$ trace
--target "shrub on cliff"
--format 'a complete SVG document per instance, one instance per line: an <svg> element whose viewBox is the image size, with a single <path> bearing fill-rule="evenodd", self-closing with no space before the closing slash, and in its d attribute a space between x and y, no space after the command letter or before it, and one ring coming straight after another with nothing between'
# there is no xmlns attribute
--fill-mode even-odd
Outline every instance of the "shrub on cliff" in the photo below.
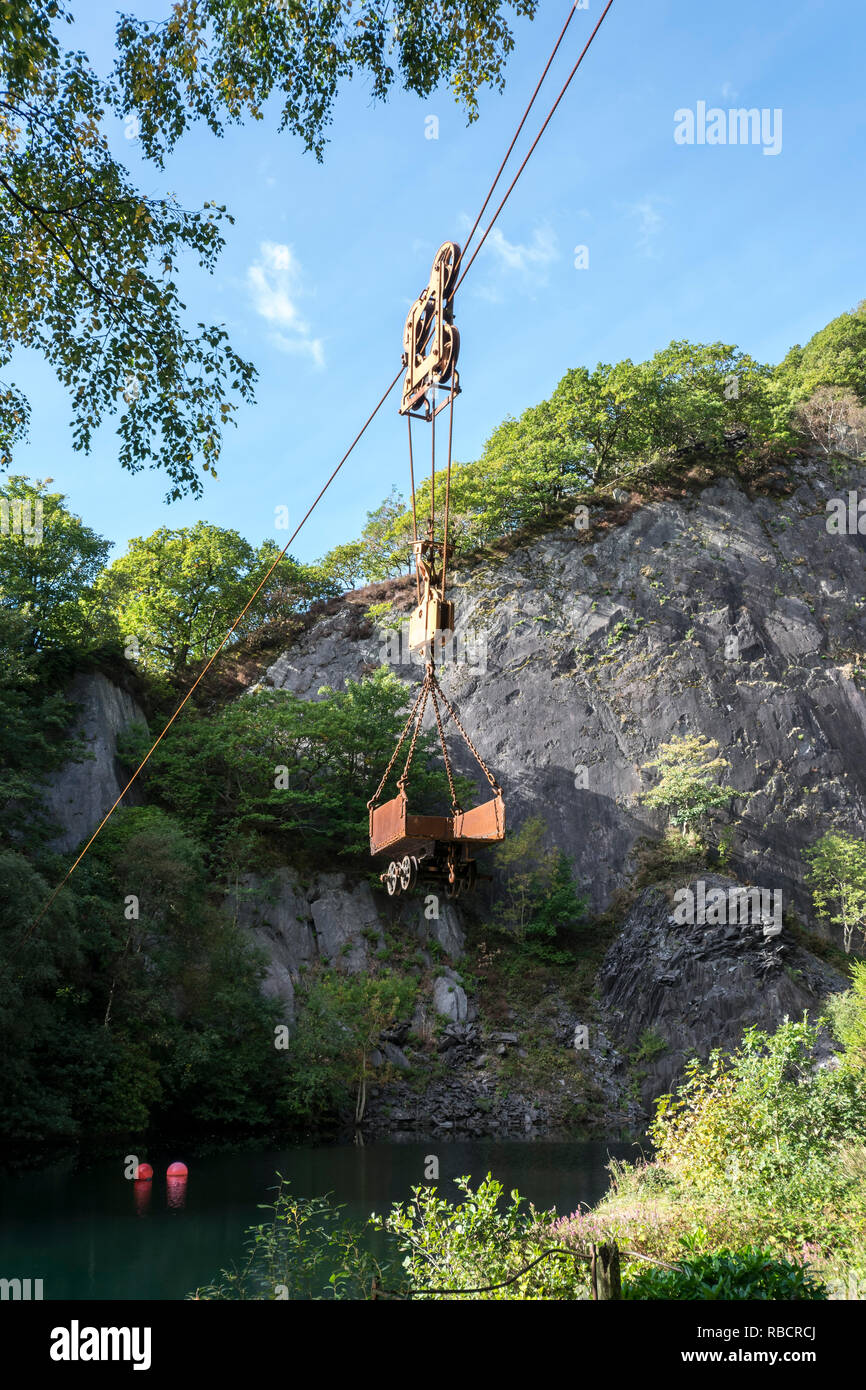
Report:
<svg viewBox="0 0 866 1390"><path fill-rule="evenodd" d="M349 975L331 969L317 972L298 987L301 1005L286 1055L288 1074L284 1094L290 1114L305 1121L331 1119L344 1115L351 1102L356 1124L361 1122L365 1110L367 1085L374 1073L373 1056L379 1045L379 1035L387 1026L412 1014L418 982L392 971ZM374 1072L378 1084L387 1081L390 1068L381 1062Z"/></svg>
<svg viewBox="0 0 866 1390"><path fill-rule="evenodd" d="M855 931L866 941L866 843L863 839L840 833L826 832L816 843L805 850L804 855L809 865L806 876L812 887L813 902L819 915L841 929L845 952L850 953Z"/></svg>
<svg viewBox="0 0 866 1390"><path fill-rule="evenodd" d="M784 1183L809 1182L809 1166L820 1162L845 1141L857 1139L866 1124L866 1087L862 1078L844 1069L816 1068L813 1055L819 1029L806 1021L786 1021L772 1034L747 1027L741 1045L729 1055L715 1049L706 1062L691 1061L676 1092L660 1098L650 1131L658 1161L682 1181L701 1189L733 1184L741 1191L765 1192Z"/></svg>
<svg viewBox="0 0 866 1390"><path fill-rule="evenodd" d="M578 893L573 876L573 862L560 848L544 852L542 845L548 829L544 820L538 816L527 818L519 832L512 832L496 852L497 863L503 874L504 894L496 909L496 923L515 943L520 954L551 964L564 964L573 959L569 946L573 944L573 934L585 918L587 899Z"/></svg>
<svg viewBox="0 0 866 1390"><path fill-rule="evenodd" d="M866 962L858 961L852 965L852 986L848 991L832 996L827 1008L836 1035L844 1047L844 1063L847 1067L866 1072Z"/></svg>
<svg viewBox="0 0 866 1390"><path fill-rule="evenodd" d="M648 806L666 810L673 825L679 827L684 837L688 828L694 829L713 812L727 806L733 798L750 795L721 785L716 779L718 774L730 767L729 761L718 755L718 744L700 735L689 735L684 737L675 737L668 743L660 746L657 757L644 765L644 769L656 770L660 776L657 784L640 795L640 800Z"/></svg>

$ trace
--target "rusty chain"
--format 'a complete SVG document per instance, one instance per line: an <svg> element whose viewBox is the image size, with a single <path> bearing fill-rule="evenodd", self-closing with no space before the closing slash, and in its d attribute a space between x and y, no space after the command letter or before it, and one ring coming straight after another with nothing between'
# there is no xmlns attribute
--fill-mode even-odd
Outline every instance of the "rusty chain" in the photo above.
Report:
<svg viewBox="0 0 866 1390"><path fill-rule="evenodd" d="M368 810L372 810L379 798L384 788L414 719L419 704L423 696L426 682L420 688L414 704L405 724L397 744L378 787L372 798L367 803Z"/></svg>
<svg viewBox="0 0 866 1390"><path fill-rule="evenodd" d="M409 773L422 723L430 688L430 677L429 670L421 687L421 701L409 750L403 771L398 781L398 786L404 794Z"/></svg>
<svg viewBox="0 0 866 1390"><path fill-rule="evenodd" d="M398 780L400 791L405 791L421 728L428 698L432 698L432 702L448 780L453 811L457 814L462 813L462 807L457 796L451 761L449 756L441 714L437 698L437 691L447 711L486 777L491 787L497 795L501 793L501 787L492 774L464 727L453 706L444 692L435 673L435 666L432 660L427 663L425 676L411 711L384 774L374 795L367 803L368 810L372 810L378 801L397 760L410 728L414 725L412 738L403 771Z"/></svg>
<svg viewBox="0 0 866 1390"><path fill-rule="evenodd" d="M497 794L501 794L501 787L492 774L462 724L456 712L439 685L439 693L450 715L493 789Z"/></svg>
<svg viewBox="0 0 866 1390"><path fill-rule="evenodd" d="M431 688L431 696L449 785L451 798L452 809L455 814L462 814L462 807L457 798L452 769L436 693L437 683L434 676ZM441 686L438 693L442 694Z"/></svg>

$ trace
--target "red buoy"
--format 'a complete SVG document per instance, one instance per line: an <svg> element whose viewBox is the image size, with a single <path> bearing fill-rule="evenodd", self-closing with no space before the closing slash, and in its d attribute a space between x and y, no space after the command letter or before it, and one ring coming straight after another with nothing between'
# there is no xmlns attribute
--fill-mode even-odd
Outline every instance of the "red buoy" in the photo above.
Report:
<svg viewBox="0 0 866 1390"><path fill-rule="evenodd" d="M187 1166L181 1162L174 1162L168 1166L166 1173L167 1177L181 1177L186 1178L188 1174Z"/></svg>
<svg viewBox="0 0 866 1390"><path fill-rule="evenodd" d="M150 1181L153 1177L153 1169L151 1165L146 1163L138 1163L137 1174L137 1180L142 1181Z"/></svg>

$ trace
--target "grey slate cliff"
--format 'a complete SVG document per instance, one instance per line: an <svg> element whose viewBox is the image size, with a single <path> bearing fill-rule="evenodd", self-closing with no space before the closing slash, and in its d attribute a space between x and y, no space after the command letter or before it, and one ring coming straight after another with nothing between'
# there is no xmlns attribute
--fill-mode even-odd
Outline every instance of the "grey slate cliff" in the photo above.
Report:
<svg viewBox="0 0 866 1390"><path fill-rule="evenodd" d="M265 950L270 964L262 988L267 995L281 999L287 1019L295 1018L295 986L304 967L320 961L353 975L371 968L377 954L385 952L384 903L376 901L368 884L341 873L320 873L304 884L293 869L285 868L268 875L248 875L228 895L227 906L255 945ZM464 954L464 930L453 905L442 902L438 919L427 921L418 910L414 898L392 905L393 926L417 939L427 965L432 965L432 956L424 949L435 942L444 955L455 962ZM438 976L433 985L433 1008L447 1018L453 1014Z"/></svg>
<svg viewBox="0 0 866 1390"><path fill-rule="evenodd" d="M81 672L74 677L65 693L69 699L81 707L73 729L83 735L91 757L78 762L67 763L56 775L46 794L45 804L47 813L61 829L51 846L62 853L73 850L94 831L125 785L116 761L117 736L135 722L146 722L144 714L133 697L99 672ZM135 804L139 798L134 787L123 804Z"/></svg>
<svg viewBox="0 0 866 1390"><path fill-rule="evenodd" d="M730 477L673 498L621 493L590 510L588 528L561 527L457 574L458 660L440 664L442 683L505 791L510 831L534 814L547 821L549 843L569 853L595 909L606 909L629 880L639 837L660 835L665 819L637 799L652 782L642 768L672 736L698 732L716 740L731 766L726 780L750 799L733 797L724 819L732 823L731 871L740 882L779 891L811 929L818 929L804 880L803 849L829 827L866 834L866 702L862 675L866 634L866 537L828 532L825 502L866 484L863 468L841 479L813 463L794 465L788 495L754 495ZM445 1135L573 1133L588 1105L608 1133L640 1126L654 1097L670 1088L687 1055L736 1046L746 1023L773 1029L786 1016L815 1015L827 994L845 982L784 932L768 941L759 928L672 925L672 906L660 889L647 889L627 912L598 976L599 1004L593 1017L553 993L533 1012L512 1011L506 1031L490 1027L470 972L460 975L468 918L460 905L442 903L438 920L426 921L420 899L388 900L357 875L319 874L306 883L288 866L240 882L227 900L241 927L269 956L265 987L294 1018L296 985L305 967L327 962L351 974L374 964L389 930L416 938L425 977L417 1011L380 1040L382 1058L400 1072L424 1059L439 1058L439 1071L421 1096L413 1078L394 1078L369 1093L368 1124L373 1134L426 1129ZM392 581L332 603L267 670L260 683L316 700L323 685L338 689L386 662L411 685L422 674L388 628L377 629L365 610L385 596L408 611L411 588ZM96 758L63 769L50 794L49 809L63 827L57 848L72 850L95 826L121 789L114 757L118 732L143 715L133 699L101 676L78 676L70 694L84 705L81 724ZM549 1086L500 1084L503 1071L541 1039L558 1061ZM665 1049L635 1062L648 1031ZM455 763L471 774L472 760L455 740ZM584 1024L591 1029L588 1051L575 1041ZM477 898L480 924L487 895Z"/></svg>
<svg viewBox="0 0 866 1390"><path fill-rule="evenodd" d="M674 904L658 886L645 889L625 919L622 932L607 953L598 977L600 1005L606 1029L616 1040L618 1056L615 1072L626 1082L626 1057L639 1052L643 1035L649 1031L664 1049L640 1062L642 1101L648 1114L654 1098L667 1092L690 1056L705 1058L713 1047L728 1051L736 1047L747 1024L773 1031L784 1018L800 1018L806 1010L814 1021L827 995L848 985L836 971L796 944L786 929L776 936L767 936L759 923L679 924L673 918ZM736 887L731 879L703 874L706 891Z"/></svg>
<svg viewBox="0 0 866 1390"><path fill-rule="evenodd" d="M731 800L730 819L739 823L731 863L741 880L777 887L808 916L801 850L831 825L861 834L866 823L866 697L858 675L866 640L866 536L828 533L825 501L866 480L862 467L840 480L812 462L794 465L790 496L752 496L730 477L677 499L647 500L626 493L608 507L591 508L588 529L562 528L457 576L458 651L473 657L472 639L486 644L486 670L465 661L441 666L443 684L503 786L512 829L532 813L548 822L550 841L571 854L596 908L603 908L629 875L631 851L640 835L659 833L664 817L641 806L636 795L652 783L641 768L670 737L697 732L717 740L730 763L729 785L754 794L749 801ZM321 685L337 688L389 659L389 633L358 625L358 596L349 596L341 611L323 616L269 668L261 683L316 699ZM395 663L398 676L415 683L419 668ZM473 765L457 744L455 758L465 772Z"/></svg>

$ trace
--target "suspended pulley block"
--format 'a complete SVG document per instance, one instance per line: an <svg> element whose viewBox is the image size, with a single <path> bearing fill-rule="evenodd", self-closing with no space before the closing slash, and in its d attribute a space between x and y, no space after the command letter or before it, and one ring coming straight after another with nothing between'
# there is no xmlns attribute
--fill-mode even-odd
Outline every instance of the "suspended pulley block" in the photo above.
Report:
<svg viewBox="0 0 866 1390"><path fill-rule="evenodd" d="M453 296L456 285L461 250L457 243L448 241L441 246L434 259L429 282L411 307L404 329L403 364L407 369L399 412L430 421L460 390L456 366L459 353L459 333L453 322ZM447 389L446 397L438 403L436 398L440 388Z"/></svg>
<svg viewBox="0 0 866 1390"><path fill-rule="evenodd" d="M456 367L460 339L453 321L453 302L461 256L459 245L446 241L435 255L429 283L411 308L405 325L403 362L406 370L400 413L408 417L409 453L417 601L409 620L409 650L424 654L427 672L395 750L374 796L368 801L371 856L389 854L389 864L379 877L390 895L410 890L419 880L440 885L450 897L474 885L476 875L475 851L505 839L505 810L502 791L470 739L436 677L434 659L435 650L446 645L454 629L454 604L446 598L454 398L460 390ZM421 815L409 811L407 788L410 769L428 700L434 712L451 794L451 815ZM440 701L487 778L494 794L489 800L465 812L458 802L440 708ZM430 507L425 536L419 537L412 440L412 419L427 421L431 428ZM451 407L448 434L448 453L441 541L437 533L436 502L436 415L448 403ZM411 729L412 737L396 796L380 805L379 799Z"/></svg>
<svg viewBox="0 0 866 1390"><path fill-rule="evenodd" d="M436 564L443 551L443 545L429 538L425 540L414 540L413 545L417 577L420 583L418 602L411 614L409 628L409 651L423 652L429 655L436 649L446 645L454 629L454 604L444 598L442 569Z"/></svg>

